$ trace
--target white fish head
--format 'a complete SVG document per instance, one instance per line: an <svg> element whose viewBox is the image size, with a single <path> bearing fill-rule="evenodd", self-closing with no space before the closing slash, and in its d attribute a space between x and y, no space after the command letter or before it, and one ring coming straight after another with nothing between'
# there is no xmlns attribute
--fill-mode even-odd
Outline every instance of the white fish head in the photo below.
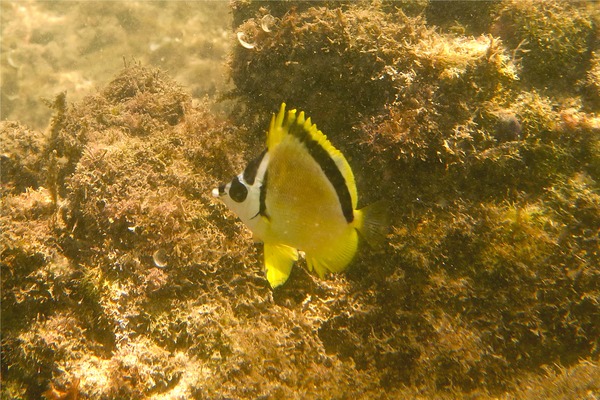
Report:
<svg viewBox="0 0 600 400"><path fill-rule="evenodd" d="M219 187L212 190L212 196L221 199L253 232L257 233L255 228L260 219L261 201L260 197L261 193L261 189L268 162L268 153L265 151L257 158L249 163L244 172L234 177L229 183L220 185Z"/></svg>

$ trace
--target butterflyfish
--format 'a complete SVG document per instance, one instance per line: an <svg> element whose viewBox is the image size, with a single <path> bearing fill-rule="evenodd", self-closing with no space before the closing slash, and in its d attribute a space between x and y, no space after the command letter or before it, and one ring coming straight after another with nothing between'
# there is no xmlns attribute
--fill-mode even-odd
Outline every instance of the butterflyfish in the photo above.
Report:
<svg viewBox="0 0 600 400"><path fill-rule="evenodd" d="M308 268L322 278L329 272L336 273L345 270L357 252L359 233L370 244L379 243L385 234L387 208L381 201L361 209L357 209L358 196L353 172L343 154L333 146L327 138L304 113L293 110L286 111L286 106L283 102L277 115L272 116L267 136L267 147L259 156L248 164L243 172L233 178L229 183L221 185L212 191L213 196L221 199L244 223L252 231L255 240L264 242L264 265L267 279L273 289L287 282L293 265L298 259L300 251L304 253Z"/></svg>

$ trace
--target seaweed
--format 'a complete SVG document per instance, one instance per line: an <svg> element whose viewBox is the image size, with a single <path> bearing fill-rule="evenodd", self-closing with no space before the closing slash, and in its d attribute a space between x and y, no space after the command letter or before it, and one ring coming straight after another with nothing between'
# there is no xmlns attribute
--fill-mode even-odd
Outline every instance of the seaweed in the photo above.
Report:
<svg viewBox="0 0 600 400"><path fill-rule="evenodd" d="M598 12L591 3L547 2L534 0L516 1L502 1L493 31L507 42L511 48L521 50L519 56L523 65L522 78L539 88L547 87L568 92L578 80L583 78L588 67L595 34L594 21Z"/></svg>
<svg viewBox="0 0 600 400"><path fill-rule="evenodd" d="M54 104L55 115L46 136L15 122L1 122L3 212L0 216L2 285L2 397L69 396L75 386L79 398L195 397L200 398L498 398L578 397L597 395L600 264L600 129L595 96L597 59L585 4L550 2L545 12L537 2L516 3L456 4L445 14L442 3L381 2L347 3L235 2L231 72L236 88L229 96L237 102L229 118L215 114L215 98L195 99L164 71L130 62L103 88L74 104L59 96ZM292 106L304 109L350 160L364 204L385 197L390 204L392 227L383 248L362 250L346 273L321 280L296 267L286 285L272 292L261 271L261 251L238 220L210 196L210 188L241 168L263 146L265 123L283 98ZM234 35L241 31L252 48L242 47ZM477 23L469 24L473 9L485 15ZM562 51L577 61L567 66ZM564 88L558 77L579 88ZM556 40L547 32L563 28Z"/></svg>

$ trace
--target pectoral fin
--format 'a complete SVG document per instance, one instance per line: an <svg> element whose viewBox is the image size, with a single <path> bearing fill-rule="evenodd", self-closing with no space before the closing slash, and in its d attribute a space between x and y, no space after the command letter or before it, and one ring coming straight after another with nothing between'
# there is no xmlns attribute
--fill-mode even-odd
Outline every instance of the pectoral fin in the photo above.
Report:
<svg viewBox="0 0 600 400"><path fill-rule="evenodd" d="M296 249L285 245L264 243L264 252L265 270L267 278L272 288L275 288L285 283L289 277L293 264L298 258L298 253Z"/></svg>

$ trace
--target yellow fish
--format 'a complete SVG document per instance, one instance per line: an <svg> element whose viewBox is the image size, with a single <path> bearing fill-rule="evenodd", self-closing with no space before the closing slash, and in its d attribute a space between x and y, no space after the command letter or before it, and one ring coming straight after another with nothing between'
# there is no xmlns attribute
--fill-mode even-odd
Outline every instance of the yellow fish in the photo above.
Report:
<svg viewBox="0 0 600 400"><path fill-rule="evenodd" d="M213 196L221 199L248 227L253 233L255 238L264 243L264 261L267 280L274 289L285 283L298 256L298 250L304 252L309 270L314 271L322 278L329 272L343 272L356 254L360 233L370 244L377 243L385 234L387 209L382 202L357 210L358 195L353 173L343 154L332 145L324 134L302 112L286 111L284 102L277 115L272 117L267 138L267 148L254 160L250 162L242 173L212 191Z"/></svg>

